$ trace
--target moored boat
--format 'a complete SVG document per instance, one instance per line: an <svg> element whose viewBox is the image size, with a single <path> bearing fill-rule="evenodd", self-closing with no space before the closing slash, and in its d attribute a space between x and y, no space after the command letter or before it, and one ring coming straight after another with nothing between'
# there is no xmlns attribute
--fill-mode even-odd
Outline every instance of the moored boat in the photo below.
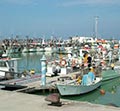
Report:
<svg viewBox="0 0 120 111"><path fill-rule="evenodd" d="M22 51L22 53L28 53L29 52L29 48L25 46L24 47Z"/></svg>
<svg viewBox="0 0 120 111"><path fill-rule="evenodd" d="M107 81L112 79L119 78L120 76L120 67L117 67L117 65L114 69L114 70L109 69L104 71L102 71L102 75L103 79L102 81Z"/></svg>
<svg viewBox="0 0 120 111"><path fill-rule="evenodd" d="M7 57L3 58L1 58L0 61L0 77L4 77L8 79L10 78L14 78L15 77L14 72L17 72L17 59L11 59Z"/></svg>
<svg viewBox="0 0 120 111"><path fill-rule="evenodd" d="M78 95L88 93L96 89L100 86L101 86L102 80L102 78L100 77L96 77L96 78L92 84L86 85L76 84L78 83L74 80L66 81L68 82L57 83L56 86L58 90L62 97L63 96Z"/></svg>

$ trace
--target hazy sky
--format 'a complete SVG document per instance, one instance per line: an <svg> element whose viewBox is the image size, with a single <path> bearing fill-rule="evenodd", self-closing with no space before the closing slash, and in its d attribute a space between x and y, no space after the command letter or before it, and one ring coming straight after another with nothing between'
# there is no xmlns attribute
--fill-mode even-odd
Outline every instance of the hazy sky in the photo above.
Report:
<svg viewBox="0 0 120 111"><path fill-rule="evenodd" d="M41 37L39 36L44 36L49 37L52 35L58 36L67 37L75 35L86 36L91 36L94 34L95 16L99 16L98 23L98 35L104 38L112 38L110 37L119 38L120 36L120 0L0 0L0 35L9 36L12 34L15 35L21 35L26 36L24 35L36 36Z"/></svg>

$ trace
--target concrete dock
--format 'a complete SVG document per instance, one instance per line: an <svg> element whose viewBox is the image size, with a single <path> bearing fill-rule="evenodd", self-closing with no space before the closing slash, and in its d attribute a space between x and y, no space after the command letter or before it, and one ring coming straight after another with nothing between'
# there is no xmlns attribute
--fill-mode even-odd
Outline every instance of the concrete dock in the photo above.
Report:
<svg viewBox="0 0 120 111"><path fill-rule="evenodd" d="M53 106L49 105L50 103L46 101L45 102L45 98L44 96L32 95L24 93L17 92L13 91L13 92L8 91L0 90L0 111L89 111L87 110L92 111L120 111L120 108L115 107L111 106L98 105L85 102L78 102L65 100L61 99L61 101L63 105L59 107L60 106Z"/></svg>
<svg viewBox="0 0 120 111"><path fill-rule="evenodd" d="M0 90L0 111L68 111L89 111L87 110L92 111L120 111L120 107L116 107L107 105L103 105L93 104L86 102L80 102L68 100L61 99L62 105L63 106L54 106L50 105L50 102L44 100L47 97L43 96L34 95L18 92L22 90L12 91L8 91ZM35 81L37 82L33 82L26 84L27 88L30 89L30 88L41 89L40 85L40 81ZM49 82L57 80L58 77L50 78L49 76L47 79L47 83L51 83Z"/></svg>

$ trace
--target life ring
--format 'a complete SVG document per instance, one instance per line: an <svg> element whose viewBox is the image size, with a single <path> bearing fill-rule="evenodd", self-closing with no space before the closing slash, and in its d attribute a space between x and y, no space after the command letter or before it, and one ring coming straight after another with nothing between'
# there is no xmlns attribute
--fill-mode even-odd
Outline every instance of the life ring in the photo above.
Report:
<svg viewBox="0 0 120 111"><path fill-rule="evenodd" d="M60 65L63 66L65 66L67 62L65 61L67 60L63 59L60 61Z"/></svg>

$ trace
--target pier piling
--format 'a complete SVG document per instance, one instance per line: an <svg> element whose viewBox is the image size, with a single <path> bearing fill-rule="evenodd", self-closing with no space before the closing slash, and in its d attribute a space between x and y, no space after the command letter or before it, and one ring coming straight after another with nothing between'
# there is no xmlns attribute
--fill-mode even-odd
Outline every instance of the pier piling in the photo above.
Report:
<svg viewBox="0 0 120 111"><path fill-rule="evenodd" d="M42 77L41 78L42 82L42 86L45 86L46 84L46 75L47 69L46 58L44 54L41 60L41 69Z"/></svg>

